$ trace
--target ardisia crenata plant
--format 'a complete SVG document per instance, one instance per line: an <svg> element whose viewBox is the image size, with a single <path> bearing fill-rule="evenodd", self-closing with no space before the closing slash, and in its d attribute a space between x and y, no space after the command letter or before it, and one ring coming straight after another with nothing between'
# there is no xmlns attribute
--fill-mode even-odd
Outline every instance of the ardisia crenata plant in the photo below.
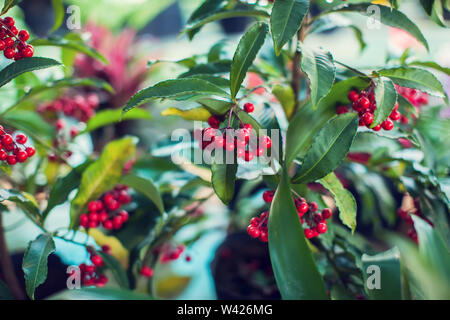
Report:
<svg viewBox="0 0 450 320"><path fill-rule="evenodd" d="M114 50L100 43L107 31L90 23L86 30L95 34L90 41L81 32L35 39L26 44L29 34L14 27L14 19L3 16L16 1L6 1L1 18L5 57L17 60L0 70L0 85L17 89L18 97L0 112L1 169L0 216L21 210L41 234L27 246L22 263L25 284L15 275L0 218L0 294L15 299L40 298L39 290L52 275L46 260L58 250L58 243L66 243L84 249L86 261L70 268L67 282L79 287L52 296L56 299L103 297L113 299L168 298L159 291L158 280L175 260L195 260L188 248L208 231L206 210L214 212L221 201L229 219L227 230L231 237L244 232L248 242L232 250L224 243L215 254L220 268L239 262L242 255L262 246L270 258L269 266L262 268L259 262L242 265L252 271L240 285L285 299L450 299L449 210L449 136L448 96L439 78L450 77L450 70L429 59L417 58L412 49L388 57L383 65L352 66L339 60L319 42L308 41L309 37L340 28L351 28L364 51L364 33L351 17L363 16L368 24L402 29L428 52L431 48L418 26L400 10L403 1L205 0L189 17L182 34L191 40L202 35L205 25L230 18L241 18L251 22L236 42L234 36L210 45L202 55L192 55L176 61L150 60L146 71L137 67L129 76L127 68L140 63L129 50L135 33L129 33L118 63L114 61ZM137 131L125 126L116 134L107 129L139 119L145 126L152 127L151 113L141 106L162 107L160 123L178 116L189 125L148 148L142 146ZM60 47L65 77L40 79L27 72L62 65L57 60L33 56L34 47ZM441 10L450 9L447 1L420 1L436 28L446 27ZM183 71L144 89L142 83L154 68L164 69L169 62ZM63 227L49 227L59 211L71 216ZM179 231L187 226L196 226L194 237L179 237ZM18 85L26 83L31 89L24 91ZM61 9L55 0L55 12Z"/></svg>

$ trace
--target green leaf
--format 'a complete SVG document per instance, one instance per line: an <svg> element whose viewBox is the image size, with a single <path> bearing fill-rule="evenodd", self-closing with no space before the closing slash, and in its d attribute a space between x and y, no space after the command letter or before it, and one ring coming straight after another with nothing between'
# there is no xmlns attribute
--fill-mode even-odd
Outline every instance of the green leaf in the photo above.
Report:
<svg viewBox="0 0 450 320"><path fill-rule="evenodd" d="M98 254L102 257L106 267L107 267L109 271L111 271L116 281L120 287L120 288L125 289L129 289L130 286L126 271L124 269L117 259L111 255L107 253L99 251Z"/></svg>
<svg viewBox="0 0 450 320"><path fill-rule="evenodd" d="M268 226L269 240L269 252L275 278L280 292L283 299L297 299L306 300L327 299L324 282L318 270L312 254L307 244L297 211L293 202L289 183L287 173L283 170L280 182L274 197L270 210Z"/></svg>
<svg viewBox="0 0 450 320"><path fill-rule="evenodd" d="M370 298L376 300L402 300L402 277L399 248L395 247L387 251L371 256L363 253L361 260L364 278L365 288ZM367 286L368 283L373 284L377 283L373 280L378 274L381 287L370 289ZM379 273L376 268L377 266L379 269ZM370 274L366 271L369 270Z"/></svg>
<svg viewBox="0 0 450 320"><path fill-rule="evenodd" d="M393 83L390 79L386 78L375 79L376 83L376 86L374 91L377 108L375 109L373 122L371 126L372 128L379 124L388 118L392 112L395 106L397 99L397 92Z"/></svg>
<svg viewBox="0 0 450 320"><path fill-rule="evenodd" d="M447 282L450 284L450 276L448 272L448 269L450 265L450 258L449 249L445 242L435 229L424 220L415 215L412 215L414 223L414 227L418 235L419 249L420 254L442 275L446 277Z"/></svg>
<svg viewBox="0 0 450 320"><path fill-rule="evenodd" d="M354 232L356 225L356 221L357 207L356 202L352 194L342 186L342 184L333 172L322 178L319 182L326 188L326 189L330 191L334 198L337 206L339 210L339 217L343 224L347 226Z"/></svg>
<svg viewBox="0 0 450 320"><path fill-rule="evenodd" d="M30 242L25 252L23 259L22 268L25 276L26 292L31 299L34 299L34 293L36 288L46 281L48 269L47 264L48 256L55 251L55 245L52 236L48 232L40 235L34 240Z"/></svg>
<svg viewBox="0 0 450 320"><path fill-rule="evenodd" d="M129 137L110 142L104 149L99 159L93 163L83 172L80 186L78 192L71 205L71 229L78 225L79 216L81 215L83 210L89 201L96 199L103 193L113 188L121 179L123 167L128 160L133 157L135 151L136 139Z"/></svg>
<svg viewBox="0 0 450 320"><path fill-rule="evenodd" d="M291 86L286 85L286 86L279 85L277 84L272 88L272 92L273 94L277 99L283 108L283 109L285 113L288 118L291 116L295 106L295 98L294 93Z"/></svg>
<svg viewBox="0 0 450 320"><path fill-rule="evenodd" d="M224 204L228 204L232 199L234 195L236 175L238 166L237 163L229 164L223 163L219 164L215 161L211 164L212 180L212 185L216 194Z"/></svg>
<svg viewBox="0 0 450 320"><path fill-rule="evenodd" d="M336 107L337 104L349 105L350 101L347 96L349 91L352 89L362 90L368 87L369 83L369 79L364 77L353 77L335 83L332 87L329 93L319 102L318 109Z"/></svg>
<svg viewBox="0 0 450 320"><path fill-rule="evenodd" d="M80 134L82 134L93 131L104 126L113 124L128 120L139 120L137 119L146 120L150 120L151 116L147 110L141 109L134 109L124 115L121 110L114 110L110 109L98 112L87 122L86 127Z"/></svg>
<svg viewBox="0 0 450 320"><path fill-rule="evenodd" d="M48 298L50 300L151 300L151 296L135 292L135 291L112 288L81 288L83 289L71 290L66 290L56 294Z"/></svg>
<svg viewBox="0 0 450 320"><path fill-rule="evenodd" d="M352 113L348 113L340 116L337 116L328 121L317 134L303 161L302 166L293 179L293 183L302 183L311 182L321 178L333 171L344 159L350 148L358 128L358 118L356 114Z"/></svg>
<svg viewBox="0 0 450 320"><path fill-rule="evenodd" d="M198 75L207 75L224 74L229 72L231 67L231 61L227 59L228 60L221 60L209 63L201 64L197 64L189 69L190 70L180 75L178 78L194 77L198 78Z"/></svg>
<svg viewBox="0 0 450 320"><path fill-rule="evenodd" d="M4 0L4 5L0 14L1 15L3 15L9 11L9 9L10 9L20 3L23 0Z"/></svg>
<svg viewBox="0 0 450 320"><path fill-rule="evenodd" d="M51 33L59 29L62 24L63 24L65 15L65 10L63 2L63 0L52 0L53 9L54 15L54 23L52 29L48 32Z"/></svg>
<svg viewBox="0 0 450 320"><path fill-rule="evenodd" d="M306 151L317 132L329 119L336 115L334 106L327 107L325 108L319 107L319 110L313 110L311 103L302 106L292 119L289 124L286 136L286 142L285 161L287 165L290 165L298 155Z"/></svg>
<svg viewBox="0 0 450 320"><path fill-rule="evenodd" d="M444 15L443 5L444 3L440 0L420 0L421 3L424 9L427 14L431 19L433 21L438 25L445 28L446 27ZM443 1L447 1L447 5L448 7L448 0Z"/></svg>
<svg viewBox="0 0 450 320"><path fill-rule="evenodd" d="M187 22L187 24L192 24L214 14L224 8L225 2L221 0L206 0L192 13ZM202 29L198 27L187 32L190 40L192 40L195 35Z"/></svg>
<svg viewBox="0 0 450 320"><path fill-rule="evenodd" d="M196 102L200 103L203 107L207 109L210 113L218 115L223 115L229 111L229 110L232 106L233 105L231 100L227 99L219 98L213 98L205 97L197 100Z"/></svg>
<svg viewBox="0 0 450 320"><path fill-rule="evenodd" d="M81 179L83 171L91 164L91 161L86 161L86 162L73 169L69 174L64 177L59 178L55 183L52 188L50 192L46 208L42 214L42 220L44 221L51 210L55 207L67 201L70 193L77 188L80 184Z"/></svg>
<svg viewBox="0 0 450 320"><path fill-rule="evenodd" d="M301 68L306 74L309 80L310 94L311 102L314 109L321 99L329 93L334 82L336 70L331 53L320 48L315 48L313 49L301 44Z"/></svg>
<svg viewBox="0 0 450 320"><path fill-rule="evenodd" d="M38 206L36 201L32 195L27 193L14 190L0 189L0 203L4 201L9 201L13 202L33 221L38 224L40 223L40 218L41 218Z"/></svg>
<svg viewBox="0 0 450 320"><path fill-rule="evenodd" d="M221 40L210 48L207 58L209 63L214 62L221 60L221 57L224 52L224 48L228 45L227 41Z"/></svg>
<svg viewBox="0 0 450 320"><path fill-rule="evenodd" d="M10 64L0 71L0 88L18 76L24 73L37 70L48 68L54 66L58 66L62 64L57 61L52 59L39 57L33 57L21 59Z"/></svg>
<svg viewBox="0 0 450 320"><path fill-rule="evenodd" d="M292 39L300 28L303 22L303 20L308 11L310 0L276 0L273 6L270 21L271 29L276 55L280 55L282 49L285 44Z"/></svg>
<svg viewBox="0 0 450 320"><path fill-rule="evenodd" d="M426 70L418 68L406 67L397 67L399 68L384 69L377 71L381 75L390 78L393 82L401 86L420 90L432 95L443 98L447 99L446 94L440 81L430 72Z"/></svg>
<svg viewBox="0 0 450 320"><path fill-rule="evenodd" d="M380 17L380 22L391 27L403 29L405 31L415 38L424 45L427 50L429 50L429 47L427 41L418 27L404 14L396 9L381 5L377 5L380 11L379 19ZM373 4L369 3L363 4L353 4L345 5L337 9L336 11L345 11L356 12L369 17L372 17L373 11L367 9ZM333 13L335 11L331 11L328 13Z"/></svg>
<svg viewBox="0 0 450 320"><path fill-rule="evenodd" d="M176 79L160 82L153 86L142 90L135 94L127 103L123 110L124 113L129 111L134 108L146 103L154 99L163 98L176 100L179 99L185 99L186 95L197 96L207 96L214 95L226 97L230 95L224 91L219 87L204 80L189 78L187 79Z"/></svg>
<svg viewBox="0 0 450 320"><path fill-rule="evenodd" d="M15 110L14 112L10 112L2 116L2 123L16 129L23 131L32 137L33 139L41 141L44 139L50 140L54 135L54 128L49 124L37 113L33 111Z"/></svg>
<svg viewBox="0 0 450 320"><path fill-rule="evenodd" d="M161 113L162 116L175 116L173 115L179 116L186 120L188 120L207 121L211 115L211 113L206 109L202 107L199 107L191 109L184 110L177 108L172 107L164 110Z"/></svg>
<svg viewBox="0 0 450 320"><path fill-rule="evenodd" d="M445 73L446 75L450 75L450 68L446 67L444 67L433 61L421 61L415 60L417 61L412 61L407 63L408 65L412 65L425 67L437 70L438 71Z"/></svg>
<svg viewBox="0 0 450 320"><path fill-rule="evenodd" d="M268 30L267 24L260 22L253 25L244 35L241 39L234 55L230 73L230 83L231 95L233 99L235 98L245 77L248 70L252 64L265 41Z"/></svg>
<svg viewBox="0 0 450 320"><path fill-rule="evenodd" d="M224 19L238 17L253 17L268 18L269 16L266 11L249 9L247 10L235 10L218 12L199 20L197 20L187 25L183 31L185 33L189 33L194 30L199 28L208 23Z"/></svg>
<svg viewBox="0 0 450 320"><path fill-rule="evenodd" d="M160 193L158 189L151 180L140 177L132 174L128 174L128 175L122 178L121 183L132 188L133 189L144 195L154 203L158 209L161 214L163 214L165 210L164 209L164 205Z"/></svg>
<svg viewBox="0 0 450 320"><path fill-rule="evenodd" d="M65 38L54 37L50 37L46 39L44 38L36 39L30 42L33 46L46 46L59 47L72 50L77 52L82 53L94 59L96 59L104 63L104 64L108 64L108 61L103 55L93 48L89 46L82 41L81 40Z"/></svg>

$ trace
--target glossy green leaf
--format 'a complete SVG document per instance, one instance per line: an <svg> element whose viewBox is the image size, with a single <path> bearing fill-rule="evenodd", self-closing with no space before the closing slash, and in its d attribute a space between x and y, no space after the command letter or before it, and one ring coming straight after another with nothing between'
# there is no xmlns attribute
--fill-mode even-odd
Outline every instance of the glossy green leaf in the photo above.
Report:
<svg viewBox="0 0 450 320"><path fill-rule="evenodd" d="M293 183L305 183L314 181L323 177L333 171L344 159L350 148L358 128L358 118L356 114L352 113L348 113L340 116L337 116L328 121L317 134L303 161L302 166L293 179Z"/></svg>
<svg viewBox="0 0 450 320"><path fill-rule="evenodd" d="M24 73L37 70L48 68L54 66L58 66L62 64L57 61L52 59L39 57L33 57L21 59L10 64L0 71L0 88L18 76Z"/></svg>
<svg viewBox="0 0 450 320"><path fill-rule="evenodd" d="M311 143L318 130L331 118L336 115L334 107L332 106L324 108L319 107L319 110L313 110L311 103L302 106L292 119L289 124L286 136L285 160L287 165L291 164L294 159L305 152Z"/></svg>
<svg viewBox="0 0 450 320"><path fill-rule="evenodd" d="M374 119L371 127L375 126L387 119L392 112L395 106L397 99L397 92L393 83L390 79L386 78L375 79L376 83L376 86L374 91L375 95L375 99L377 107L374 113Z"/></svg>
<svg viewBox="0 0 450 320"><path fill-rule="evenodd" d="M4 15L6 13L13 7L20 3L23 0L4 0L4 5L1 11L0 15Z"/></svg>
<svg viewBox="0 0 450 320"><path fill-rule="evenodd" d="M26 292L31 299L34 299L35 289L40 285L46 281L48 269L47 264L48 256L55 251L55 245L52 237L49 233L45 233L38 236L35 240L31 241L26 250L23 259L22 268L25 276Z"/></svg>
<svg viewBox="0 0 450 320"><path fill-rule="evenodd" d="M41 141L44 139L50 140L54 135L55 129L47 122L37 113L33 111L16 110L3 115L2 120L3 124L19 130L23 131L32 137L33 139Z"/></svg>
<svg viewBox="0 0 450 320"><path fill-rule="evenodd" d="M205 24L224 19L238 17L251 17L268 18L269 16L266 11L260 10L246 9L248 10L239 10L221 11L208 16L202 19L193 22L187 25L183 31L184 32L188 33L205 25Z"/></svg>
<svg viewBox="0 0 450 320"><path fill-rule="evenodd" d="M334 198L336 203L336 205L339 210L339 217L343 224L347 226L354 231L356 227L356 221L357 207L356 202L352 194L342 186L342 184L333 172L330 173L319 181L326 189L330 191Z"/></svg>
<svg viewBox="0 0 450 320"><path fill-rule="evenodd" d="M114 278L119 286L123 289L129 289L130 286L126 271L125 270L116 258L111 255L107 253L101 251L97 253L102 257L106 267L107 267L109 271L113 274Z"/></svg>
<svg viewBox="0 0 450 320"><path fill-rule="evenodd" d="M30 42L33 46L46 46L59 47L72 50L77 52L82 53L94 59L96 59L104 63L104 64L108 64L108 61L103 55L93 48L89 46L81 40L65 38L53 37L43 38L36 39Z"/></svg>
<svg viewBox="0 0 450 320"><path fill-rule="evenodd" d="M415 215L412 215L414 226L418 236L420 254L426 258L426 259L440 274L445 276L448 284L450 284L450 274L448 273L450 264L450 250L445 242L435 229L424 220Z"/></svg>
<svg viewBox="0 0 450 320"><path fill-rule="evenodd" d="M438 25L445 28L446 26L444 15L443 4L447 1L447 6L448 4L448 0L421 0L420 1L425 11L432 21L433 21Z"/></svg>
<svg viewBox="0 0 450 320"><path fill-rule="evenodd" d="M208 17L218 12L223 8L226 3L222 0L205 0L191 15L188 20L186 24L194 24L199 21ZM188 36L192 40L195 35L200 31L201 27L197 27L187 32Z"/></svg>
<svg viewBox="0 0 450 320"><path fill-rule="evenodd" d="M214 161L211 165L212 178L212 185L216 194L224 204L228 204L232 199L234 195L236 176L238 166L237 163L229 164L224 163L220 164Z"/></svg>
<svg viewBox="0 0 450 320"><path fill-rule="evenodd" d="M293 201L287 174L283 169L283 171L280 182L274 197L270 210L268 226L269 240L269 252L273 270L278 287L283 299L291 299L302 300L309 299L313 300L320 299L327 299L324 282L318 270L313 256L307 244L302 227L299 220L298 214Z"/></svg>
<svg viewBox="0 0 450 320"><path fill-rule="evenodd" d="M4 201L9 201L13 202L33 221L38 224L40 223L40 218L41 218L39 210L38 205L35 199L32 195L27 193L14 190L0 189L0 204Z"/></svg>
<svg viewBox="0 0 450 320"><path fill-rule="evenodd" d="M87 122L86 127L80 134L90 132L102 127L109 125L118 123L122 121L131 120L150 120L151 116L147 110L137 108L129 111L124 115L121 110L103 110L97 113Z"/></svg>
<svg viewBox="0 0 450 320"><path fill-rule="evenodd" d="M91 161L86 161L86 162L73 169L70 173L65 176L58 179L54 184L51 189L47 203L47 207L42 214L42 219L44 222L46 218L50 211L58 205L62 204L67 201L70 193L77 188L80 184L81 179L83 171L90 165Z"/></svg>
<svg viewBox="0 0 450 320"><path fill-rule="evenodd" d="M82 174L81 183L76 196L73 200L71 206L71 229L78 225L79 216L83 213L82 211L89 201L95 200L103 193L111 189L120 181L125 163L133 157L135 152L136 139L129 137L110 142L104 149L99 159L90 165Z"/></svg>
<svg viewBox="0 0 450 320"><path fill-rule="evenodd" d="M403 29L405 31L415 38L424 45L427 50L429 50L428 42L427 41L420 30L415 23L410 20L406 15L396 9L387 7L387 6L380 5L376 7L380 10L379 19L380 17L380 22L391 27ZM344 11L357 12L368 17L372 17L374 13L373 10L368 10L368 8L373 5L370 3L365 3L363 4L351 4L343 6L337 9L337 11Z"/></svg>
<svg viewBox="0 0 450 320"><path fill-rule="evenodd" d="M163 98L176 100L180 98L185 97L188 95L197 96L205 96L216 95L218 96L229 97L229 94L224 91L219 87L204 80L189 78L187 79L177 79L160 82L153 86L142 90L135 94L127 103L123 110L124 113L129 111L134 108L146 103L154 99Z"/></svg>
<svg viewBox="0 0 450 320"><path fill-rule="evenodd" d="M420 90L432 95L443 98L446 98L446 94L442 85L438 79L430 72L426 70L418 68L408 67L397 67L399 68L383 69L377 72L381 75L390 78L393 82L401 86Z"/></svg>
<svg viewBox="0 0 450 320"><path fill-rule="evenodd" d="M450 75L450 68L446 67L443 66L433 61L424 61L414 60L416 61L411 61L407 63L409 65L425 67L437 70L438 71L445 73L446 75Z"/></svg>
<svg viewBox="0 0 450 320"><path fill-rule="evenodd" d="M136 191L144 195L152 201L156 206L161 214L165 213L164 212L164 205L159 190L151 180L137 176L133 174L129 174L122 178L121 183L125 185L130 187Z"/></svg>
<svg viewBox="0 0 450 320"><path fill-rule="evenodd" d="M329 93L334 82L336 70L331 53L320 48L311 48L305 45L301 45L301 68L306 74L309 80L310 96L313 108L315 108L321 99Z"/></svg>
<svg viewBox="0 0 450 320"><path fill-rule="evenodd" d="M370 298L376 300L402 300L402 280L400 256L399 249L395 247L387 251L371 256L364 254L361 259L361 264L364 277L365 288ZM379 276L379 283L374 279ZM379 288L371 285L379 284ZM368 283L371 287L371 288L368 287Z"/></svg>
<svg viewBox="0 0 450 320"><path fill-rule="evenodd" d="M210 113L218 115L223 115L229 111L229 110L232 106L233 105L231 100L230 99L215 97L217 98L215 98L204 97L197 100L195 101L199 103L203 106L203 107L209 111Z"/></svg>
<svg viewBox="0 0 450 320"><path fill-rule="evenodd" d="M284 111L287 117L291 116L295 106L295 98L294 93L291 86L284 86L276 84L272 89L272 92L274 96L275 96L283 108Z"/></svg>
<svg viewBox="0 0 450 320"><path fill-rule="evenodd" d="M197 64L189 69L190 70L180 75L178 78L196 77L199 75L211 75L224 74L229 73L231 66L231 60L227 59L225 60L221 60L213 62Z"/></svg>
<svg viewBox="0 0 450 320"><path fill-rule="evenodd" d="M228 45L227 41L223 40L217 43L210 48L207 58L209 63L221 60L222 55L224 52L224 48Z"/></svg>
<svg viewBox="0 0 450 320"><path fill-rule="evenodd" d="M54 23L49 33L51 33L59 29L62 24L63 24L65 15L65 10L63 2L63 0L50 0L52 1L54 16Z"/></svg>
<svg viewBox="0 0 450 320"><path fill-rule="evenodd" d="M282 49L285 44L292 39L300 28L307 13L309 8L310 0L276 0L274 3L271 15L270 22L275 51L277 55L280 55Z"/></svg>
<svg viewBox="0 0 450 320"><path fill-rule="evenodd" d="M241 39L234 55L230 73L230 89L232 98L235 98L245 77L248 70L253 63L259 51L264 43L268 30L267 24L260 22L253 25L244 35Z"/></svg>

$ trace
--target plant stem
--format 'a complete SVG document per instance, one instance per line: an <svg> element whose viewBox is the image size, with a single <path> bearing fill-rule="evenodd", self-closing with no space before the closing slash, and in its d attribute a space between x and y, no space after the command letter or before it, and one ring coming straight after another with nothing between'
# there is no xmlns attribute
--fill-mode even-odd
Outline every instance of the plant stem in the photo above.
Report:
<svg viewBox="0 0 450 320"><path fill-rule="evenodd" d="M334 62L354 72L362 76L368 77L368 75L358 70L343 63L336 60L334 60Z"/></svg>
<svg viewBox="0 0 450 320"><path fill-rule="evenodd" d="M301 53L297 45L296 50L293 58L292 65L292 76L291 85L294 95L294 109L291 115L292 118L298 110L300 105L299 102L299 98L301 81L303 76L300 69L301 57ZM306 27L308 23L308 15L306 15L304 19L303 23L301 27L297 33L297 38L298 42L303 42L306 36Z"/></svg>
<svg viewBox="0 0 450 320"><path fill-rule="evenodd" d="M5 233L3 228L2 219L2 212L0 212L0 271L6 284L10 290L14 298L18 300L25 300L26 296L15 273L14 268L9 252L6 241Z"/></svg>

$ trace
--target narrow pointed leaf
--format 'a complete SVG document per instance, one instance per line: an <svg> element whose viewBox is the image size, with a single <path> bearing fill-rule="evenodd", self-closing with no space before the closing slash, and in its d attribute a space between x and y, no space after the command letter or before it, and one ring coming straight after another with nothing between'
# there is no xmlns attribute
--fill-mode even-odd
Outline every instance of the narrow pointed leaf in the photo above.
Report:
<svg viewBox="0 0 450 320"><path fill-rule="evenodd" d="M230 82L231 96L235 98L245 77L248 70L252 64L256 57L258 52L264 43L268 30L267 24L260 22L252 26L244 35L241 39L234 55L230 73Z"/></svg>
<svg viewBox="0 0 450 320"><path fill-rule="evenodd" d="M217 195L221 200L224 204L228 204L232 199L234 195L236 176L238 164L237 163L229 164L224 163L220 164L213 162L211 166L212 177L211 179L214 190Z"/></svg>
<svg viewBox="0 0 450 320"><path fill-rule="evenodd" d="M48 270L47 263L48 256L55 251L55 245L52 237L50 234L44 233L39 236L35 240L31 241L24 255L22 266L25 278L26 292L31 299L34 299L35 288L44 283L47 277Z"/></svg>
<svg viewBox="0 0 450 320"><path fill-rule="evenodd" d="M310 0L276 0L274 3L271 15L270 22L275 51L277 55L279 55L284 45L293 38L301 26L304 18L308 11Z"/></svg>
<svg viewBox="0 0 450 320"><path fill-rule="evenodd" d="M306 74L309 80L310 94L311 102L314 109L321 99L328 94L335 80L335 65L331 53L320 48L313 49L303 44L301 47L302 56L301 54L301 68Z"/></svg>
<svg viewBox="0 0 450 320"><path fill-rule="evenodd" d="M151 180L140 177L132 174L128 174L128 175L122 178L121 183L132 188L136 191L148 197L155 205L158 209L161 214L165 213L164 212L164 205L160 193L158 189Z"/></svg>
<svg viewBox="0 0 450 320"><path fill-rule="evenodd" d="M342 184L339 180L334 173L330 173L319 181L326 189L330 191L334 198L337 206L339 210L339 217L343 224L344 224L354 231L356 227L356 221L357 207L356 202L352 194L342 186Z"/></svg>
<svg viewBox="0 0 450 320"><path fill-rule="evenodd" d="M371 127L374 127L382 122L387 119L392 112L395 106L397 99L397 92L393 83L390 79L382 77L384 78L376 79L376 86L374 91L375 95L375 99L377 107L374 113L374 119Z"/></svg>
<svg viewBox="0 0 450 320"><path fill-rule="evenodd" d="M315 299L327 299L327 296L323 280L317 268L314 258L306 241L303 229L300 223L297 211L294 204L287 175L283 169L282 176L273 200L270 210L268 226L269 240L269 247L270 257L277 285L283 299L296 300Z"/></svg>
<svg viewBox="0 0 450 320"><path fill-rule="evenodd" d="M358 118L356 114L352 113L348 113L340 116L336 116L326 123L316 136L311 146L307 152L301 168L293 179L293 183L305 183L314 181L323 177L331 172L342 162L349 150L356 134L358 126Z"/></svg>

